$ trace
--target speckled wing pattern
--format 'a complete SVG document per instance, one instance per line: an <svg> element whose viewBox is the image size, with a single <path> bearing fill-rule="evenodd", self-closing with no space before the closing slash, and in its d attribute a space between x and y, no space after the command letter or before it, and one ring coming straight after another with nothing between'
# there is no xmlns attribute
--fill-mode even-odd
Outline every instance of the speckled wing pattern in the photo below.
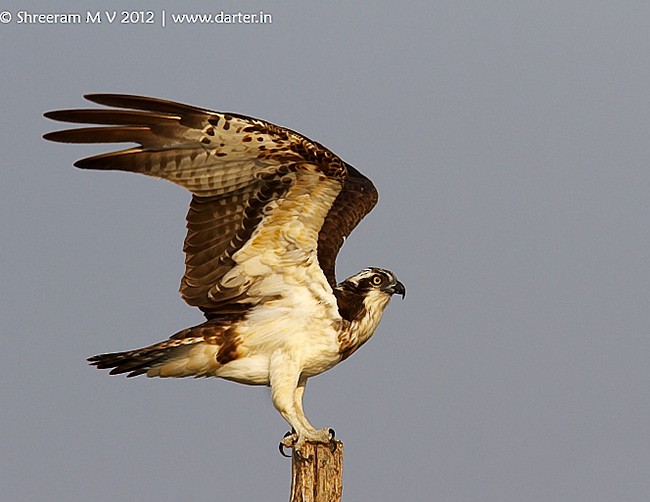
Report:
<svg viewBox="0 0 650 502"><path fill-rule="evenodd" d="M86 158L74 163L79 168L131 171L168 180L190 190L192 198L187 216L187 234L184 245L186 268L179 292L188 304L199 307L209 319L216 314L240 312L266 299L255 287L261 275L271 269L302 266L314 261L318 262L324 287L336 285L334 268L337 254L345 238L377 202L377 191L369 180L326 148L291 130L260 120L235 114L221 113L154 98L111 94L92 94L84 97L92 102L110 107L49 112L46 117L67 122L99 125L48 133L45 138L53 141L75 143L137 143L136 147Z"/></svg>

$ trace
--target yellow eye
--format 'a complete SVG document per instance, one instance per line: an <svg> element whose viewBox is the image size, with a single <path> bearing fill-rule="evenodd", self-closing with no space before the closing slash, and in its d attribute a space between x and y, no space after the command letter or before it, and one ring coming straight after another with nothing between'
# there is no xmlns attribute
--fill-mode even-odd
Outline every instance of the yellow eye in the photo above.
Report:
<svg viewBox="0 0 650 502"><path fill-rule="evenodd" d="M380 285L382 282L382 277L378 275L374 275L376 276L373 276L372 281L373 285Z"/></svg>

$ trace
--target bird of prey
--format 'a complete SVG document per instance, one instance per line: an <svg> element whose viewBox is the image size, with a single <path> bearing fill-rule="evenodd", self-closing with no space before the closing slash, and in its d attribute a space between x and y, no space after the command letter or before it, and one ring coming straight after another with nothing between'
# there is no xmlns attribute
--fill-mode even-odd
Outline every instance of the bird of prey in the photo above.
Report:
<svg viewBox="0 0 650 502"><path fill-rule="evenodd" d="M307 379L328 370L351 355L372 336L393 293L405 296L405 287L390 270L369 267L337 284L335 277L335 259L345 239L377 202L378 193L370 180L325 147L292 130L243 115L217 112L150 97L113 94L90 94L85 99L108 108L73 109L48 112L44 116L59 121L95 125L47 133L44 139L66 143L136 143L135 147L89 157L75 162L78 168L128 171L165 179L188 189L192 195L187 218L187 233L184 243L186 269L179 289L183 299L203 312L207 321L172 335L168 340L134 350L93 356L88 360L99 369L111 369L110 374L145 375L149 377L218 377L246 384L270 386L273 404L294 430L286 444L298 449L306 442L330 442L329 429L316 430L304 415L302 401Z"/></svg>

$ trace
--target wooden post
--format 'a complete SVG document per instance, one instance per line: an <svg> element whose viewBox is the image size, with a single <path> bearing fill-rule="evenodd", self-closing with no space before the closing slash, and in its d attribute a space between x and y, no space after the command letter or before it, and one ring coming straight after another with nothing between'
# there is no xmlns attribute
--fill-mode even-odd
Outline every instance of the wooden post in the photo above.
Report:
<svg viewBox="0 0 650 502"><path fill-rule="evenodd" d="M298 451L294 450L292 456L292 478L290 502L341 502L342 492L343 442L334 440L327 444L307 443Z"/></svg>

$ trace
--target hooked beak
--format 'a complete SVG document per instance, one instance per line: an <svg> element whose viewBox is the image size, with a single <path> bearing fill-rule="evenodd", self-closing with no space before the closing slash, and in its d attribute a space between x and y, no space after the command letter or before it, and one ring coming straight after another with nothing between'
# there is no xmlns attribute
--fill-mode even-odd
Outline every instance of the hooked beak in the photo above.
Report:
<svg viewBox="0 0 650 502"><path fill-rule="evenodd" d="M388 292L392 295L394 294L398 294L402 296L402 299L404 299L406 295L406 291L405 286L401 282L397 280L393 285L388 288Z"/></svg>

